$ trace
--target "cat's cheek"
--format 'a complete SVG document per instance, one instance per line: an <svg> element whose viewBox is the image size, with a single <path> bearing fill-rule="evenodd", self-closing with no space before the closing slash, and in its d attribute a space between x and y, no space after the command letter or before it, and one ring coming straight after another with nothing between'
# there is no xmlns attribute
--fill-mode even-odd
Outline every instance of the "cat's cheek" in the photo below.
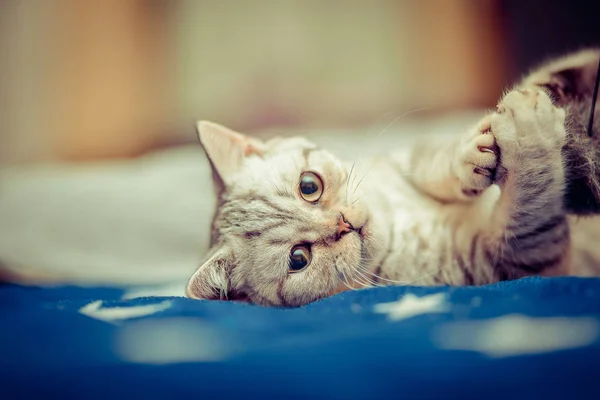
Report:
<svg viewBox="0 0 600 400"><path fill-rule="evenodd" d="M372 223L368 220L367 220L357 233L358 233L362 240L369 240L369 239L373 238L373 232Z"/></svg>
<svg viewBox="0 0 600 400"><path fill-rule="evenodd" d="M351 290L351 288L342 283L341 283L329 293L329 296L333 296L343 292ZM352 285L351 282L350 285Z"/></svg>

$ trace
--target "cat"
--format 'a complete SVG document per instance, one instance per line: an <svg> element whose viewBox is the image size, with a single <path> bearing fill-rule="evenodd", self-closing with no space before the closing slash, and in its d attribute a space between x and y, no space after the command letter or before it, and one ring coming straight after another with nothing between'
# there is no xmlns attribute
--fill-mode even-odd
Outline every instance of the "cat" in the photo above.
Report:
<svg viewBox="0 0 600 400"><path fill-rule="evenodd" d="M591 136L587 133L596 76L598 72L600 56L600 48L595 49L587 49L548 61L535 69L519 83L519 87L543 87L551 97L556 105L564 109L566 114L567 140L563 149L563 154L566 165L567 179L566 206L569 213L580 215L591 215L600 213L600 116L597 112L593 122Z"/></svg>
<svg viewBox="0 0 600 400"><path fill-rule="evenodd" d="M550 276L576 274L573 261L581 248L573 244L573 231L580 228L568 214L588 215L598 212L596 169L598 146L590 148L582 127L586 115L585 102L591 95L588 69L600 52L593 50L568 56L533 72L500 100L497 107L457 140L425 140L372 161L368 176L356 172L352 163L343 161L301 137L259 140L204 120L197 125L200 140L211 163L218 202L212 225L210 253L187 283L186 294L190 298L244 301L266 306L297 307L355 287L397 284L441 285L480 285L532 275ZM584 148L584 154L571 154Z"/></svg>

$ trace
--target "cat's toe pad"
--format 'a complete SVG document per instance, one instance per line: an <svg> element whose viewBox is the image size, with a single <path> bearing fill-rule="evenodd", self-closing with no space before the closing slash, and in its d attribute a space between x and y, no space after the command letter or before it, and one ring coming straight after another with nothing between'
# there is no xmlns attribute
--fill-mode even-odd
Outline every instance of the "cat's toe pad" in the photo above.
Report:
<svg viewBox="0 0 600 400"><path fill-rule="evenodd" d="M464 142L460 152L457 173L458 177L461 182L462 190L463 194L470 196L478 194L488 187L493 183L498 162L498 149L495 142L495 138L491 131L491 125L488 117L480 123L478 128L470 138Z"/></svg>
<svg viewBox="0 0 600 400"><path fill-rule="evenodd" d="M545 158L545 154L559 153L565 140L564 113L562 109L555 107L548 95L543 90L519 89L510 92L502 99L491 119L491 127L502 155L502 161L505 167L510 168L515 166L521 160Z"/></svg>

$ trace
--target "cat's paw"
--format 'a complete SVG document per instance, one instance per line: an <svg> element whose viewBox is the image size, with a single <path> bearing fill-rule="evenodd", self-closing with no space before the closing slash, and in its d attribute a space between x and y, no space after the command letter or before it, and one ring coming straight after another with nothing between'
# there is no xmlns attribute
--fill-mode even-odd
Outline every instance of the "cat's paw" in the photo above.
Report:
<svg viewBox="0 0 600 400"><path fill-rule="evenodd" d="M463 196L470 197L475 196L479 194L493 183L495 178L498 161L498 149L495 142L495 138L491 130L491 115L488 115L480 121L476 128L464 138L459 147L455 163L455 170L460 183L460 189Z"/></svg>
<svg viewBox="0 0 600 400"><path fill-rule="evenodd" d="M545 92L540 90L523 89L510 91L500 102L495 113L491 117L491 128L500 152L502 167L509 171L529 162L534 162L540 164L562 164L561 150L566 138L564 124L565 114L563 110L554 106L551 100Z"/></svg>

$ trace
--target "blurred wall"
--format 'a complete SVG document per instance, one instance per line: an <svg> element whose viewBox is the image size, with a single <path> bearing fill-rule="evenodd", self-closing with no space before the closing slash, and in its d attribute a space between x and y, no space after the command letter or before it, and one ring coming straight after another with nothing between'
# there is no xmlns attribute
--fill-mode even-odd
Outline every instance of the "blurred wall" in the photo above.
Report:
<svg viewBox="0 0 600 400"><path fill-rule="evenodd" d="M508 74L510 78L517 79L525 72L533 68L550 57L560 55L581 48L591 46L600 46L600 2L596 0L500 0L500 7L506 39L507 48L511 55L512 67Z"/></svg>
<svg viewBox="0 0 600 400"><path fill-rule="evenodd" d="M4 145L0 154L7 161L31 161L61 159L77 160L94 158L132 155L151 145L162 132L166 119L166 105L170 100L165 95L169 82L166 73L166 48L168 37L166 19L170 6L168 2L137 0L65 0L47 1L25 0L1 0L3 39L0 49L4 56L0 74L3 84L3 97L7 107L2 114L2 120L9 121L8 127L1 132Z"/></svg>
<svg viewBox="0 0 600 400"><path fill-rule="evenodd" d="M2 93L0 162L78 161L132 156L166 145L196 141L193 126L195 119L211 119L248 132L272 127L327 126L354 128L368 125L387 115L395 116L416 108L427 107L429 112L493 105L505 82L506 67L497 0L326 0L260 0L246 1L224 0L0 0L2 27L0 77Z"/></svg>
<svg viewBox="0 0 600 400"><path fill-rule="evenodd" d="M394 1L334 0L327 1L305 0L234 2L186 0L178 2L177 16L178 103L181 121L190 122L197 118L208 118L232 124L241 129L259 129L267 125L310 124L332 124L350 126L372 123L374 119L387 112L400 113L410 108L429 107L436 109L486 105L495 98L504 78L495 2L466 0L398 0Z"/></svg>
<svg viewBox="0 0 600 400"><path fill-rule="evenodd" d="M42 5L37 7L33 3L14 0L1 0L0 6L0 160L4 161L40 159L46 153L51 141L49 135L42 134L41 117L41 108L38 104L49 100L43 96L48 92L40 89L42 85L48 78L41 60L45 59L42 46L32 44L39 43L44 27L45 18L41 17L47 8Z"/></svg>

